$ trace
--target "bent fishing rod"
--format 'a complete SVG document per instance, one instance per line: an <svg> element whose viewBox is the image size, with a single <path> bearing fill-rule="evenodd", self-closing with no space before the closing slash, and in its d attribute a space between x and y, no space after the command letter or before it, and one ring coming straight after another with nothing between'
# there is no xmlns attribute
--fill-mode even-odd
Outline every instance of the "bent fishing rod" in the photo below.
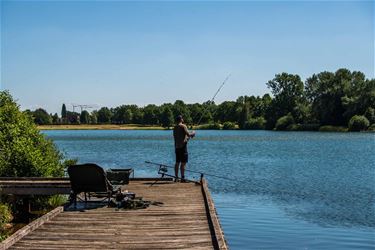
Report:
<svg viewBox="0 0 375 250"><path fill-rule="evenodd" d="M185 171L193 173L196 173L201 175L201 179L204 175L209 176L223 179L230 180L236 180L234 179L222 176L217 175L209 174L203 172L191 170L185 169ZM169 168L174 169L175 169L175 167L167 165L161 163L157 163L148 161L145 161L146 164L155 165L161 167ZM174 177L173 175L172 177Z"/></svg>
<svg viewBox="0 0 375 250"><path fill-rule="evenodd" d="M229 74L222 83L218 89L215 93L211 100L210 101L211 105L212 104L217 95L228 80L231 75L232 74ZM198 121L197 125L199 125L202 119L209 107L210 106L206 106L199 120Z"/></svg>

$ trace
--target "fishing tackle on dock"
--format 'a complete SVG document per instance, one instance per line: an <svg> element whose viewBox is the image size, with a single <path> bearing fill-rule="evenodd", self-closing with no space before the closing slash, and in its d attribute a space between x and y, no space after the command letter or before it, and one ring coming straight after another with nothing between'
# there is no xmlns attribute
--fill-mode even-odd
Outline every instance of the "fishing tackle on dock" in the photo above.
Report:
<svg viewBox="0 0 375 250"><path fill-rule="evenodd" d="M157 163L148 161L145 161L146 164L155 165L155 166L159 166L158 174L160 174L163 176L167 176L175 178L180 179L180 178L173 175L167 174L169 168L171 169L175 169L175 167L167 165L161 163ZM228 177L222 176L217 175L209 174L203 172L192 170L185 169L186 172L189 172L199 174L200 174L201 181L205 175L208 176L229 180L235 180L233 179Z"/></svg>

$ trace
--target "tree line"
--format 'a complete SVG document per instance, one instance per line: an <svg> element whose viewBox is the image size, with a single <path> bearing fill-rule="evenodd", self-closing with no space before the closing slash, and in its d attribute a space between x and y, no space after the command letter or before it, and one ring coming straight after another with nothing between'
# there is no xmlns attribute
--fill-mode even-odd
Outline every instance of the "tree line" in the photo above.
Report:
<svg viewBox="0 0 375 250"><path fill-rule="evenodd" d="M303 81L299 75L286 73L276 74L274 78L266 83L271 93L260 96L239 96L236 100L223 102L219 104L209 101L202 103L187 104L181 100L177 100L173 103L165 103L161 105L150 104L143 107L135 105L123 105L113 108L104 107L90 112L84 110L80 113L67 111L65 104L62 105L61 116L57 114L50 114L45 110L40 108L34 111L26 110L34 119L35 123L42 125L47 124L127 124L156 125L166 127L172 126L177 115L183 115L185 122L189 125L205 124L201 128L248 129L306 130L316 130L320 128L341 127L348 127L353 130L364 130L370 127L374 129L375 117L375 79L367 79L362 72L345 69L339 69L335 72L326 71L314 74Z"/></svg>

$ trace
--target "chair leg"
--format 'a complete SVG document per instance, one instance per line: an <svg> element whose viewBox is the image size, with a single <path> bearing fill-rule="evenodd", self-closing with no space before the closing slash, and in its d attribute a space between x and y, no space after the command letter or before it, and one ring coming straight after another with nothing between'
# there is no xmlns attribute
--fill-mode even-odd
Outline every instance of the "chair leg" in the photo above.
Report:
<svg viewBox="0 0 375 250"><path fill-rule="evenodd" d="M77 206L77 194L75 193L73 195L74 207L76 210Z"/></svg>
<svg viewBox="0 0 375 250"><path fill-rule="evenodd" d="M111 194L112 193L108 192L108 202L107 206L110 207L110 204Z"/></svg>

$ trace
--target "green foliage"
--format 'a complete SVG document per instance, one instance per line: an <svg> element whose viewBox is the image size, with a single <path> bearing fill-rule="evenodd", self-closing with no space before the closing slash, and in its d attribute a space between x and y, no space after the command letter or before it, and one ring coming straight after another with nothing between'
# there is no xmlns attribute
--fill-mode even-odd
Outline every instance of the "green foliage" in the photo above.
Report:
<svg viewBox="0 0 375 250"><path fill-rule="evenodd" d="M364 74L360 72L351 72L346 69L338 69L335 73L329 72L322 72L314 75L306 80L306 94L309 100L312 104L312 113L322 125L327 125L346 126L350 118L356 114L360 115L364 114L367 108L375 105L375 84L374 80L366 80Z"/></svg>
<svg viewBox="0 0 375 250"><path fill-rule="evenodd" d="M199 126L198 130L199 129L204 130L220 130L221 128L220 124L218 123L210 123L212 124L207 124Z"/></svg>
<svg viewBox="0 0 375 250"><path fill-rule="evenodd" d="M11 211L11 210L7 204L0 203L0 229L3 228L4 224L9 223L13 218Z"/></svg>
<svg viewBox="0 0 375 250"><path fill-rule="evenodd" d="M82 110L81 115L79 117L81 124L89 124L90 122L90 116L89 112L86 111L88 110Z"/></svg>
<svg viewBox="0 0 375 250"><path fill-rule="evenodd" d="M190 111L185 103L181 100L176 100L172 107L172 111L175 118L176 117L179 115L182 115L184 119L185 123L192 123L192 120ZM198 117L197 119L199 119Z"/></svg>
<svg viewBox="0 0 375 250"><path fill-rule="evenodd" d="M293 131L318 131L320 126L319 124L293 124L288 127L288 130Z"/></svg>
<svg viewBox="0 0 375 250"><path fill-rule="evenodd" d="M111 121L111 119L113 115L111 111L106 107L102 107L97 113L97 122L100 123L110 123Z"/></svg>
<svg viewBox="0 0 375 250"><path fill-rule="evenodd" d="M371 107L368 107L364 115L369 121L371 124L375 123L375 109Z"/></svg>
<svg viewBox="0 0 375 250"><path fill-rule="evenodd" d="M61 117L64 119L68 118L67 117L67 112L65 104L62 104Z"/></svg>
<svg viewBox="0 0 375 250"><path fill-rule="evenodd" d="M351 72L347 69L339 69L335 72L321 72L308 77L304 84L299 75L284 73L276 74L274 78L266 83L273 96L266 94L262 97L256 96L239 96L236 101L225 101L218 105L211 101L202 103L186 104L181 100L177 100L173 103L167 103L159 106L151 104L141 108L136 105L124 105L109 109L105 107L91 113L88 120L82 113L80 122L85 123L89 120L91 124L102 123L154 125L160 125L167 127L171 125L177 115L182 115L186 124L190 126L193 125L231 122L237 123L240 129L274 129L279 119L290 113L294 120L294 125L289 128L295 130L316 130L318 126L331 125L335 127L347 126L350 119L356 115L363 115L369 120L370 124L375 123L375 79L366 79L362 72L355 71ZM67 111L63 103L62 118L59 122L56 114L53 118L54 123L58 122L75 124L79 123L78 114ZM36 121L41 124L48 124L48 119ZM262 120L252 120L251 117L262 117ZM24 111L33 116L34 112ZM305 124L313 124L312 128ZM49 115L43 112L44 117ZM266 121L265 126L262 121Z"/></svg>
<svg viewBox="0 0 375 250"><path fill-rule="evenodd" d="M80 123L83 124L89 124L90 122L90 115L88 111L84 110L81 112L80 119Z"/></svg>
<svg viewBox="0 0 375 250"><path fill-rule="evenodd" d="M375 123L374 123L370 125L368 129L368 131L373 132L375 132Z"/></svg>
<svg viewBox="0 0 375 250"><path fill-rule="evenodd" d="M60 124L60 120L57 113L55 113L52 117L52 123L55 124Z"/></svg>
<svg viewBox="0 0 375 250"><path fill-rule="evenodd" d="M263 117L258 117L256 118L250 118L246 123L244 129L255 130L260 130L265 129L266 121Z"/></svg>
<svg viewBox="0 0 375 250"><path fill-rule="evenodd" d="M245 129L246 124L249 119L249 103L245 101L245 102L242 106L242 108L239 119L238 124L239 124L239 128L241 129Z"/></svg>
<svg viewBox="0 0 375 250"><path fill-rule="evenodd" d="M320 132L347 132L348 130L347 128L340 126L324 125L325 126L321 126L319 129Z"/></svg>
<svg viewBox="0 0 375 250"><path fill-rule="evenodd" d="M223 130L234 130L236 128L235 123L228 121L226 122L224 122L223 126Z"/></svg>
<svg viewBox="0 0 375 250"><path fill-rule="evenodd" d="M50 208L54 208L60 206L64 204L68 201L68 199L66 195L54 195L50 197L49 196L47 203L48 204Z"/></svg>
<svg viewBox="0 0 375 250"><path fill-rule="evenodd" d="M4 204L0 203L0 242L6 238L7 237L7 233L5 232L4 228L7 223L11 222L13 218L11 210L7 204Z"/></svg>
<svg viewBox="0 0 375 250"><path fill-rule="evenodd" d="M294 120L293 116L289 113L289 114L278 119L276 123L275 129L278 130L287 130L289 126L293 125L295 123Z"/></svg>
<svg viewBox="0 0 375 250"><path fill-rule="evenodd" d="M96 124L98 123L97 116L98 118L98 113L96 110L94 111L90 114L89 120L90 118L90 123L92 124Z"/></svg>
<svg viewBox="0 0 375 250"><path fill-rule="evenodd" d="M158 106L152 104L145 106L143 109L143 124L148 125L159 124L159 121L160 111Z"/></svg>
<svg viewBox="0 0 375 250"><path fill-rule="evenodd" d="M349 131L360 131L365 130L368 128L370 124L368 119L364 116L354 115L350 120L348 124L348 127Z"/></svg>
<svg viewBox="0 0 375 250"><path fill-rule="evenodd" d="M172 126L174 124L174 120L173 113L170 107L169 106L165 106L162 111L160 121L162 126L167 128Z"/></svg>
<svg viewBox="0 0 375 250"><path fill-rule="evenodd" d="M63 168L66 169L70 166L75 165L77 164L78 160L79 159L65 159L62 163Z"/></svg>
<svg viewBox="0 0 375 250"><path fill-rule="evenodd" d="M238 120L239 115L237 111L237 103L233 101L226 101L220 104L219 104L216 110L216 112L214 116L214 119L217 121L223 122L223 123L227 121L232 122L237 122Z"/></svg>
<svg viewBox="0 0 375 250"><path fill-rule="evenodd" d="M34 122L39 125L47 125L52 124L52 118L47 112L47 111L41 108L37 109L33 112L34 119Z"/></svg>
<svg viewBox="0 0 375 250"><path fill-rule="evenodd" d="M291 74L285 73L280 74L276 74L274 79L267 82L267 86L270 88L274 98L271 103L265 118L273 124L276 120L276 119L291 113L293 117L297 119L297 122L303 122L305 106L307 102L304 91L304 85L299 76Z"/></svg>
<svg viewBox="0 0 375 250"><path fill-rule="evenodd" d="M0 91L0 172L0 176L6 176L10 177L17 176L42 176L46 177L63 176L63 167L61 163L62 156L51 141L45 138L38 130L33 122L27 114L20 111L18 106L7 91Z"/></svg>

